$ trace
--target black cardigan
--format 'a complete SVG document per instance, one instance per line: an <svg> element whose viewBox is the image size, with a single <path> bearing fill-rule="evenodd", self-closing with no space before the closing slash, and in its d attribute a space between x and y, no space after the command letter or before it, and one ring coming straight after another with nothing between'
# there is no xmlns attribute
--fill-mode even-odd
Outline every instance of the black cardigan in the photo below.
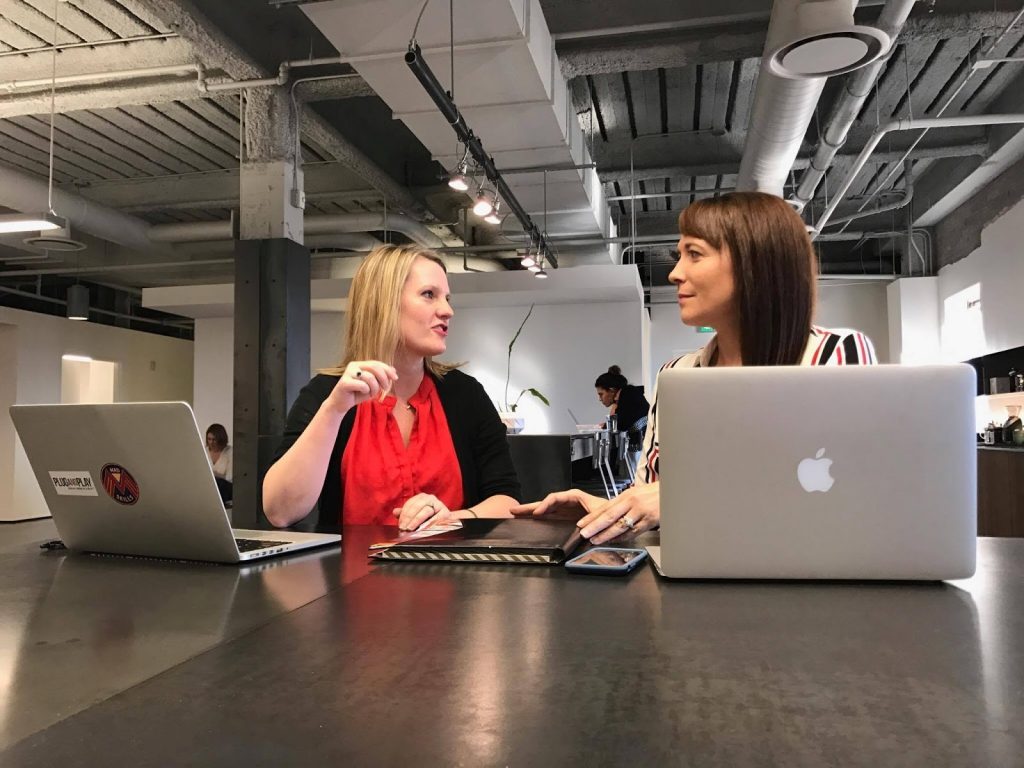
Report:
<svg viewBox="0 0 1024 768"><path fill-rule="evenodd" d="M468 507L494 495L506 495L519 499L520 486L507 443L506 429L480 383L475 379L457 370L452 370L442 378L433 377L448 424L462 476L464 506ZM334 531L338 529L343 500L340 466L342 457L354 424L355 409L351 409L342 420L318 502L319 518L317 530ZM288 414L284 437L274 458L275 463L291 447L332 391L339 377L321 374L314 377L301 391Z"/></svg>

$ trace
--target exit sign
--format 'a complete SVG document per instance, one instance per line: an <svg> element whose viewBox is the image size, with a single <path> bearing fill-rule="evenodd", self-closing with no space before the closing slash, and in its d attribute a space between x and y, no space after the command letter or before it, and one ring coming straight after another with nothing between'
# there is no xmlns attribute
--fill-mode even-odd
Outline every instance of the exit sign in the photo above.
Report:
<svg viewBox="0 0 1024 768"><path fill-rule="evenodd" d="M702 326L697 328L697 333L714 333L715 329L711 327Z"/></svg>

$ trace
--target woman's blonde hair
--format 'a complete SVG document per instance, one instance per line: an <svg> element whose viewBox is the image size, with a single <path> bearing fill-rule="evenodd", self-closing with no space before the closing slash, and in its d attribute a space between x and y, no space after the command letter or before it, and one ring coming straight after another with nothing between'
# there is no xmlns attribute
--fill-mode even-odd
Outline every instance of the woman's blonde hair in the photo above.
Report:
<svg viewBox="0 0 1024 768"><path fill-rule="evenodd" d="M345 327L345 350L337 367L319 370L319 373L340 376L349 362L363 360L376 360L392 365L401 343L400 316L402 292L416 258L429 259L447 272L445 263L437 253L418 245L386 245L375 248L364 258L357 271L349 290ZM456 367L426 358L425 367L439 378Z"/></svg>

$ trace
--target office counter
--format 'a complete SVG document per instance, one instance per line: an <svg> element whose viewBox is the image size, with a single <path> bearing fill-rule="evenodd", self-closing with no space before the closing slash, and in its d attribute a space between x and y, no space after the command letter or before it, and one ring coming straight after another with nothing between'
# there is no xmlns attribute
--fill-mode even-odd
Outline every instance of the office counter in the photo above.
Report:
<svg viewBox="0 0 1024 768"><path fill-rule="evenodd" d="M350 765L965 765L1020 765L1024 749L1024 540L980 539L978 576L956 584L682 583L663 581L646 565L629 578L571 576L560 568L401 563L366 565L365 548L381 531L346 528L343 553L322 552L243 573L229 567L42 555L29 551L0 555L3 664L1 766Z"/></svg>

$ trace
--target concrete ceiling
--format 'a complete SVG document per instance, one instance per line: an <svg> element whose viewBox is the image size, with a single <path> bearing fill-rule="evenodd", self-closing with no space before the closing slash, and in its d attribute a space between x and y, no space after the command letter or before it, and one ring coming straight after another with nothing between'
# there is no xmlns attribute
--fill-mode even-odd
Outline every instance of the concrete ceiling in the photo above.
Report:
<svg viewBox="0 0 1024 768"><path fill-rule="evenodd" d="M209 78L255 78L274 74L280 61L339 54L296 2L276 8L262 0L60 0L58 7L56 74L99 77L55 88L53 180L58 187L154 224L227 220L238 206L240 127L238 93L201 95L193 71L142 78L102 79L101 73L139 68L205 66ZM628 235L635 215L637 236L673 234L675 212L692 200L733 188L744 144L771 0L678 1L540 0L576 115L608 198L640 197L609 202L620 232ZM337 76L295 87L301 116L308 214L401 210L432 226L452 243L492 244L501 238L479 226L463 232L456 213L469 199L449 192L438 177L444 169L351 66L341 63L301 70L293 76ZM877 123L896 117L933 115L960 88L944 115L1024 110L1024 67L1012 62L973 72L970 65L1020 11L1020 0L920 0L852 133L807 211L811 219L842 180ZM54 0L0 0L0 164L44 180L48 175ZM30 253L15 237L0 238L0 285L28 293L39 276L74 274L134 290L148 286L222 282L231 278L231 262L223 247L177 246L169 253L141 253L74 232L89 248L72 255ZM1009 138L978 128L931 131L911 154L915 189L912 217L918 217ZM884 143L852 185L851 200L878 190L883 202L894 200L905 184L900 158L914 136L899 134ZM663 280L665 248L637 249L645 283ZM1019 25L1004 36L997 57L1024 57L1024 26ZM857 223L862 229L906 229L906 211ZM843 78L831 79L818 106L822 121L842 88ZM797 181L818 139L813 122L793 172ZM861 2L857 20L871 24L883 2ZM25 303L25 297L0 291L0 303ZM442 14L449 4L436 1L425 12Z"/></svg>

